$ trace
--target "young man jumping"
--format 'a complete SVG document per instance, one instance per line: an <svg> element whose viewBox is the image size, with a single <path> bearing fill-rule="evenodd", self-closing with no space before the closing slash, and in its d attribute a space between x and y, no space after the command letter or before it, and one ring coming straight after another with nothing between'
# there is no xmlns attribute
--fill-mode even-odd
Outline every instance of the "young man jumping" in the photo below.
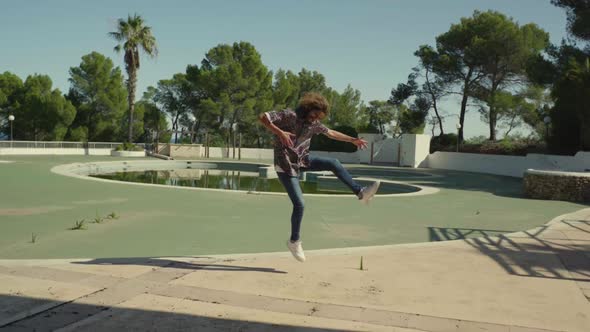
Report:
<svg viewBox="0 0 590 332"><path fill-rule="evenodd" d="M309 151L311 139L315 134L323 134L332 139L351 143L361 149L367 148L367 142L360 138L354 138L337 131L329 129L320 122L329 114L329 104L325 98L317 93L307 93L300 100L295 110L287 109L278 112L274 111L262 114L258 120L275 135L274 152L274 164L279 179L285 188L293 204L291 219L291 236L287 244L288 248L296 259L301 262L306 261L300 238L300 228L304 210L304 200L299 181L299 173L307 171L331 171L362 201L366 203L375 195L380 185L379 180L366 187L362 187L354 181L349 173L337 159L310 156Z"/></svg>

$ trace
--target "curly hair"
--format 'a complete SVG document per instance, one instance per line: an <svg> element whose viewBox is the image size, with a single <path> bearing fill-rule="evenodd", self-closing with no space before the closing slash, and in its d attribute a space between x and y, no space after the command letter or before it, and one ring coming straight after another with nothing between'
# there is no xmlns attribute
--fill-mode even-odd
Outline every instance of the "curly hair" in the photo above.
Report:
<svg viewBox="0 0 590 332"><path fill-rule="evenodd" d="M320 94L315 92L308 92L303 95L299 101L297 108L297 112L299 116L304 117L310 112L315 110L323 112L327 116L329 113L329 104L326 98Z"/></svg>

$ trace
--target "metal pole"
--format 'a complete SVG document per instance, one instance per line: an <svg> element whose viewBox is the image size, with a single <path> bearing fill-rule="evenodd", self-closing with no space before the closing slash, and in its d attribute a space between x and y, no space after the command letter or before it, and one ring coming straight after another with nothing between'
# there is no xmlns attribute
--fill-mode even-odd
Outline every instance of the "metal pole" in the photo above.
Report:
<svg viewBox="0 0 590 332"><path fill-rule="evenodd" d="M233 154L232 159L235 159L236 155L236 135L234 130L232 134L233 136L233 140L232 144L233 150Z"/></svg>
<svg viewBox="0 0 590 332"><path fill-rule="evenodd" d="M205 158L209 158L209 132L206 132L205 135Z"/></svg>
<svg viewBox="0 0 590 332"><path fill-rule="evenodd" d="M238 155L238 159L241 160L241 156L242 140L242 135L240 132L239 137L239 141L238 145L239 143Z"/></svg>
<svg viewBox="0 0 590 332"><path fill-rule="evenodd" d="M11 148L13 148L13 121L10 121L11 133L10 135L11 139Z"/></svg>
<svg viewBox="0 0 590 332"><path fill-rule="evenodd" d="M373 164L373 156L374 146L374 142L371 142L370 157L370 164Z"/></svg>
<svg viewBox="0 0 590 332"><path fill-rule="evenodd" d="M460 141L459 139L460 129L458 129L457 140L456 152L459 152L459 147Z"/></svg>

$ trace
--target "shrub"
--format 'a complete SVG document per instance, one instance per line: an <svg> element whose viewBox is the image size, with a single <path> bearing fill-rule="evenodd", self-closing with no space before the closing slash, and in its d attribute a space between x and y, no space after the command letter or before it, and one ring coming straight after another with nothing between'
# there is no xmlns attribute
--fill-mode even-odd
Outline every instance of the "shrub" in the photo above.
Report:
<svg viewBox="0 0 590 332"><path fill-rule="evenodd" d="M353 152L357 151L357 147L350 143L333 140L323 135L317 135L312 138L311 145L310 149L318 151L341 152ZM334 127L334 130L341 132L349 136L354 137L358 137L358 133L353 127L345 126Z"/></svg>
<svg viewBox="0 0 590 332"><path fill-rule="evenodd" d="M546 144L538 139L518 137L509 137L499 141L490 141L481 136L473 138L471 138L465 141L459 148L459 152L483 154L508 155L515 155L524 156L530 153L547 153ZM452 134L448 134L454 136L454 140L450 138L436 140L435 137L431 142L431 152L438 151L456 151L456 135Z"/></svg>
<svg viewBox="0 0 590 332"><path fill-rule="evenodd" d="M456 149L457 139L457 135L453 133L449 133L451 134L446 134L434 137L431 139L430 148L431 153L437 151L448 151L452 149Z"/></svg>

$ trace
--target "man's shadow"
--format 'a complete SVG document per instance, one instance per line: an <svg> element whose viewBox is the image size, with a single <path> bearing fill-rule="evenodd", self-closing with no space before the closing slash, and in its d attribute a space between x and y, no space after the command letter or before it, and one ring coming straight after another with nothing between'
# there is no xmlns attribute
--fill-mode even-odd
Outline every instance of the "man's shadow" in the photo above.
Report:
<svg viewBox="0 0 590 332"><path fill-rule="evenodd" d="M73 264L94 265L139 265L164 268L173 268L199 270L216 271L249 272L260 272L286 274L287 272L281 270L277 270L273 268L257 267L253 267L212 263L202 263L178 261L169 258L147 257L133 257L129 258L97 258L87 261L81 261L73 262ZM211 257L190 257L194 259L211 259ZM225 260L229 262L233 260ZM181 257L184 258L190 258L188 257Z"/></svg>

